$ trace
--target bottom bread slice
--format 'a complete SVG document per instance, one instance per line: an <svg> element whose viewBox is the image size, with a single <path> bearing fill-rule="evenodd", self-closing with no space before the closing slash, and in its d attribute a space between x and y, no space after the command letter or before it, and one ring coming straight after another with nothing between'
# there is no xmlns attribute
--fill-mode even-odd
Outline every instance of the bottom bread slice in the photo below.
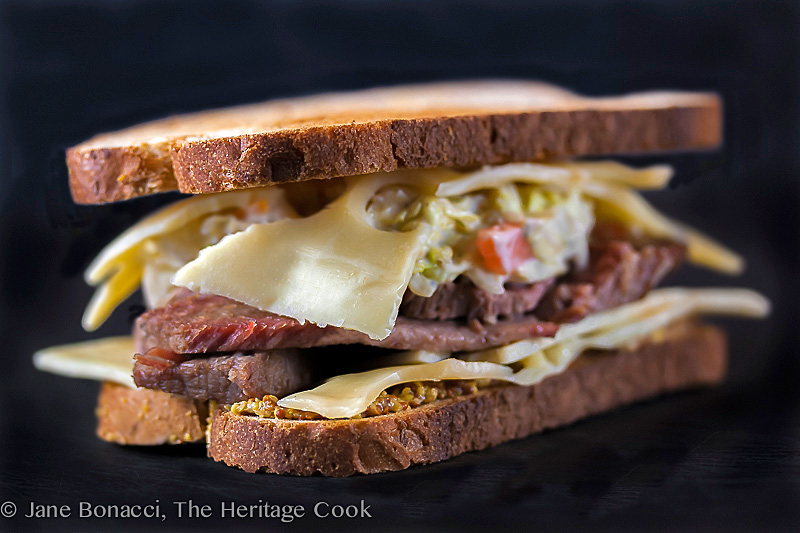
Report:
<svg viewBox="0 0 800 533"><path fill-rule="evenodd" d="M159 391L142 388L133 388L105 381L101 386L96 413L98 419L97 434L102 440L128 445L155 445L202 441L205 437L205 430L208 411L207 403Z"/></svg>
<svg viewBox="0 0 800 533"><path fill-rule="evenodd" d="M208 437L208 456L249 472L263 471L296 475L348 476L358 473L373 473L405 469L412 465L441 461L464 452L483 449L551 428L565 425L585 417L671 391L715 384L723 379L727 366L727 346L725 334L715 327L697 324L685 324L658 341L648 341L631 350L594 351L583 354L564 372L531 386L503 385L480 390L474 395L441 401L393 414L349 420L296 421L235 414L220 408L212 414Z"/></svg>

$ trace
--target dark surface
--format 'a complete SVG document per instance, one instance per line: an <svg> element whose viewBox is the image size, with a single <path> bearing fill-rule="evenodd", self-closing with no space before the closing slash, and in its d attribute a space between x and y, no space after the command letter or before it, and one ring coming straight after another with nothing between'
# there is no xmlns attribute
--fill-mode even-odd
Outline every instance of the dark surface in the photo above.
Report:
<svg viewBox="0 0 800 533"><path fill-rule="evenodd" d="M2 183L0 187L0 323L5 349L0 416L0 503L11 500L21 508L17 519L0 519L0 529L278 528L487 529L511 525L530 529L797 530L800 525L800 423L797 323L800 147L800 9L796 2L658 2L553 0L531 4L496 2L468 10L449 2L344 3L314 2L239 3L111 2L4 2L0 8ZM171 113L286 95L409 81L483 76L543 78L592 95L663 87L719 90L726 102L726 149L713 155L669 157L678 169L676 187L650 196L658 206L730 244L749 259L748 273L735 280L691 268L673 280L677 283L750 286L763 291L776 304L772 319L761 324L731 321L732 365L729 382L715 390L687 393L629 408L557 431L435 465L394 474L338 480L250 475L210 462L201 448L127 449L93 438L95 384L36 372L29 362L33 350L94 337L80 330L79 317L91 293L79 274L103 243L167 198L144 199L105 207L74 207L67 194L63 149L96 133ZM318 500L357 505L363 498L374 518L350 521L304 517L286 526L275 519L219 519L220 502L306 505L308 512ZM24 519L31 502L76 506L81 500L99 504L149 504L158 499L168 520ZM191 499L213 505L213 519L179 519L171 501ZM96 336L126 333L135 308L122 307Z"/></svg>

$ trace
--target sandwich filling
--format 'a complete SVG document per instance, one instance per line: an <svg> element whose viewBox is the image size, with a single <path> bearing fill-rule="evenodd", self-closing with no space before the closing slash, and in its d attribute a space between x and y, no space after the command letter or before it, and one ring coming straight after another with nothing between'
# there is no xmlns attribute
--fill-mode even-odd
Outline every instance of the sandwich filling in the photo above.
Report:
<svg viewBox="0 0 800 533"><path fill-rule="evenodd" d="M399 412L444 400L475 394L478 390L500 383L490 380L446 380L442 381L418 381L397 385L381 392L377 398L370 403L362 413L354 415L352 419L366 418ZM267 395L260 399L251 399L230 405L229 410L236 415L250 415L267 418L294 420L322 420L323 416L314 412L282 407L278 404L279 398L273 395Z"/></svg>
<svg viewBox="0 0 800 533"><path fill-rule="evenodd" d="M472 393L482 387L503 384L530 385L566 369L583 350L615 350L651 337L670 325L702 312L763 316L769 307L763 298L746 291L651 290L686 260L732 274L742 269L742 259L702 235L657 213L635 190L664 188L672 173L666 166L639 170L609 162L513 164L467 172L439 169L396 172L197 196L175 204L143 220L109 245L88 268L86 280L99 286L84 316L84 327L95 330L123 300L141 286L149 310L136 320L133 376L135 385L232 406L233 413L298 420L375 416ZM339 345L360 345L385 349L359 355L362 369L383 354L384 367L336 376L313 388L324 376L317 375L308 348L322 349L315 358L335 358Z"/></svg>
<svg viewBox="0 0 800 533"><path fill-rule="evenodd" d="M637 170L611 163L565 163L556 165L512 164L464 174L449 170L403 171L308 184L299 196L296 185L240 191L187 199L141 222L108 246L87 270L87 281L100 286L83 319L87 329L97 328L113 309L142 283L149 303L162 304L176 285L198 292L226 297L261 310L323 327L330 325L360 332L378 341L392 334L405 293L428 298L440 287L461 278L489 295L501 295L512 285L549 280L587 265L592 228L605 222L624 227L631 236L685 244L691 261L730 273L741 269L741 259L708 239L658 214L633 188L663 188L671 175L664 167Z"/></svg>

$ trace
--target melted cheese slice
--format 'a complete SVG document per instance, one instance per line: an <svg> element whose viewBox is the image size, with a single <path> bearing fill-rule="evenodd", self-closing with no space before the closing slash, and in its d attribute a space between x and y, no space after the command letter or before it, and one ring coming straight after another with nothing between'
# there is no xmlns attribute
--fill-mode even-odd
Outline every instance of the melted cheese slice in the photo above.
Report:
<svg viewBox="0 0 800 533"><path fill-rule="evenodd" d="M195 291L225 296L264 310L322 326L331 325L360 331L375 339L385 339L393 328L402 298L413 272L414 264L425 248L431 226L422 224L408 232L381 231L370 224L366 212L367 203L377 190L387 184L403 183L402 174L349 178L345 193L321 211L303 219L283 220L263 225L255 225L240 233L226 237L216 245L203 249L198 258L180 269L173 278L172 283ZM422 186L425 181L418 179L408 184Z"/></svg>
<svg viewBox="0 0 800 533"><path fill-rule="evenodd" d="M550 165L560 168L563 168L581 177L582 181L599 181L644 190L653 190L664 189L672 177L673 171L669 165L656 165L641 169L633 168L615 161L593 161L591 162L576 162L554 163Z"/></svg>
<svg viewBox="0 0 800 533"><path fill-rule="evenodd" d="M386 389L394 385L407 382L429 380L432 375L438 376L434 379L512 379L513 370L509 367L492 363L474 362L467 362L457 359L449 358L438 362L414 365L398 366L377 369L366 372L336 376L313 390L292 395L277 402L282 407L300 409L317 413L329 418L349 418L360 413Z"/></svg>
<svg viewBox="0 0 800 533"><path fill-rule="evenodd" d="M112 337L101 339L47 348L36 352L33 357L34 366L39 370L70 377L113 382L133 388L136 388L132 376L134 345L132 337Z"/></svg>
<svg viewBox="0 0 800 533"><path fill-rule="evenodd" d="M589 333L601 331L619 331L626 330L636 332L637 324L651 317L657 316L668 323L688 314L716 313L756 318L765 316L769 311L769 302L757 293L744 289L701 289L665 288L651 291L645 298L615 308L594 313L578 322L561 326L553 338L542 337L519 341L504 346L470 353L458 356L467 361L486 361L501 364L511 364L519 361L532 353L544 350L551 346L578 338Z"/></svg>
<svg viewBox="0 0 800 533"><path fill-rule="evenodd" d="M652 292L641 301L598 313L563 329L564 333L554 339L540 338L523 341L493 350L486 350L433 363L414 364L377 369L366 372L337 376L317 388L291 395L278 401L279 406L314 412L328 418L348 418L363 412L386 388L412 381L433 381L445 379L494 379L527 386L537 383L549 376L562 372L587 348L614 349L633 341L639 340L685 316L702 313L725 314L756 318L766 316L770 308L769 302L762 296L752 291L739 289L663 289ZM523 367L515 373L506 365L514 361Z"/></svg>
<svg viewBox="0 0 800 533"><path fill-rule="evenodd" d="M742 257L701 233L682 224L671 220L657 211L636 192L626 188L596 183L585 185L584 192L598 200L609 205L631 225L639 227L648 235L686 243L689 261L731 275L740 274L744 268L744 261Z"/></svg>
<svg viewBox="0 0 800 533"><path fill-rule="evenodd" d="M424 223L412 232L389 232L376 229L368 220L366 207L372 196L384 185L410 185L440 196L458 196L484 188L515 182L547 183L563 188L584 190L591 184L602 195L613 197L617 189L628 193L627 186L650 188L664 187L671 175L671 169L662 166L639 170L611 162L598 163L518 164L490 167L466 174L447 169L411 170L348 179L346 192L321 212L304 219L285 220L252 227L202 251L199 257L179 270L171 282L197 291L225 296L264 310L325 326L332 325L360 331L375 339L384 339L393 329L402 296L411 278L414 264L424 250L431 228ZM686 241L686 233L659 215L641 200L631 218L650 229L652 234ZM690 240L690 255L714 261L725 250L705 246L706 254L692 253L697 247Z"/></svg>

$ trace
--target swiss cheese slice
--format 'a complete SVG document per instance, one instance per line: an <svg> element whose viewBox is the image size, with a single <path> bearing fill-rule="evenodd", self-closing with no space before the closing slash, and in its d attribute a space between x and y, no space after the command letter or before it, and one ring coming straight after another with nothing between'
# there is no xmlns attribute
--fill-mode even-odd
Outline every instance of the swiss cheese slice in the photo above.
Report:
<svg viewBox="0 0 800 533"><path fill-rule="evenodd" d="M34 353L33 362L35 367L40 370L69 377L90 379L101 381L108 381L135 388L132 376L134 345L133 338L129 337L113 337L47 348Z"/></svg>
<svg viewBox="0 0 800 533"><path fill-rule="evenodd" d="M430 380L432 375L439 379L512 379L513 370L509 367L492 363L476 362L467 362L457 359L449 358L438 362L382 368L360 373L337 376L312 390L288 396L278 402L279 406L314 412L329 418L349 418L360 413L386 389L394 385L407 382Z"/></svg>
<svg viewBox="0 0 800 533"><path fill-rule="evenodd" d="M370 224L366 212L367 202L383 184L398 183L399 176L386 175L382 177L350 178L345 193L320 212L302 219L284 220L262 225L255 225L240 233L225 237L219 244L203 249L198 258L177 271L172 283L195 291L225 296L264 310L322 326L331 325L360 331L375 339L385 339L393 328L402 298L413 272L413 267L425 247L430 227L424 224L408 232L381 231Z"/></svg>
<svg viewBox="0 0 800 533"><path fill-rule="evenodd" d="M436 362L381 368L365 372L338 376L314 389L293 394L278 401L279 406L313 412L328 418L349 418L362 412L387 388L412 381L434 381L446 379L494 379L521 385L531 385L566 369L585 349L594 348L611 350L640 339L688 315L707 313L735 315L754 318L762 317L769 313L770 303L756 292L742 289L688 289L674 288L653 291L642 300L592 315L575 324L563 327L566 331L554 339L538 338L514 343L505 347L477 352ZM507 363L519 363L521 368L514 373Z"/></svg>

